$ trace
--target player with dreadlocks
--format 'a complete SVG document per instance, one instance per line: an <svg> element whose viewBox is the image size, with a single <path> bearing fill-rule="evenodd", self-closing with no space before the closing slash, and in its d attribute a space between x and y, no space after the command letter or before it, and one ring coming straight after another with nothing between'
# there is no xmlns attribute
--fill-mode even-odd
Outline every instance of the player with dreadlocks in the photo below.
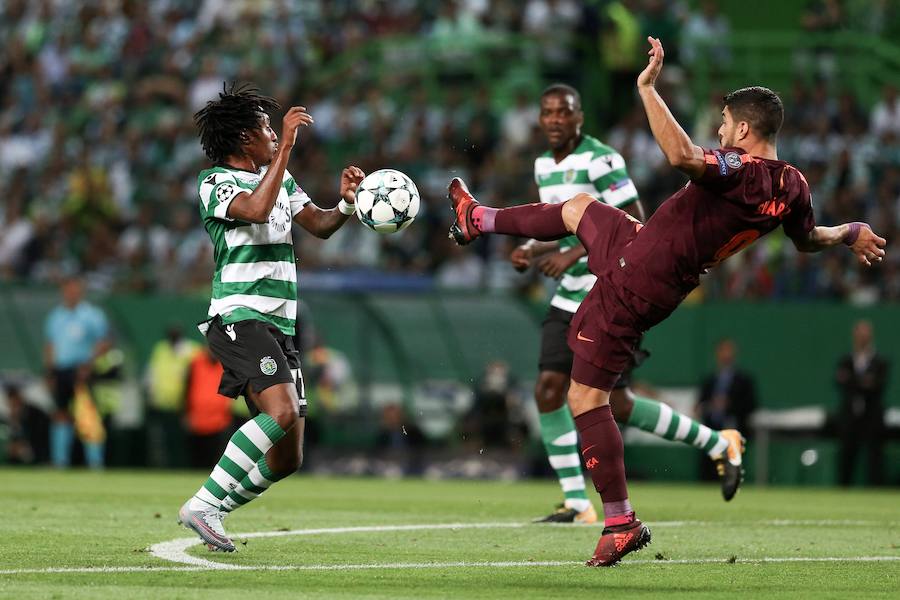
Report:
<svg viewBox="0 0 900 600"><path fill-rule="evenodd" d="M231 511L251 501L277 481L296 471L302 462L302 443L307 406L298 353L292 342L297 309L297 276L291 231L294 222L318 238L327 238L345 223L354 210L356 189L365 174L353 165L342 170L339 206L329 210L315 206L286 169L300 127L314 122L303 106L292 106L283 117L281 142L271 127L269 114L281 108L274 99L260 95L256 87L232 85L195 115L203 150L214 165L198 174L198 186L200 215L214 245L215 270L208 319L199 324L212 352L225 368L218 392L230 398L243 395L254 417L237 430L207 480L179 511L179 523L195 531L211 550L232 551L236 548L225 532L221 521Z"/></svg>

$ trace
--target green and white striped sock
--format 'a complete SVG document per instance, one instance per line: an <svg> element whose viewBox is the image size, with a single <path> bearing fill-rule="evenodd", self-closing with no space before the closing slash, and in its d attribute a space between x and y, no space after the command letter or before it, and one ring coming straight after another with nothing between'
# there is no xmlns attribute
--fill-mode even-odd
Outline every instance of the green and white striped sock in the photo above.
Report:
<svg viewBox="0 0 900 600"><path fill-rule="evenodd" d="M226 512L230 512L256 498L277 481L283 479L287 475L278 475L272 472L263 455L254 466L240 482L238 486L229 492L227 496L222 502L222 509Z"/></svg>
<svg viewBox="0 0 900 600"><path fill-rule="evenodd" d="M589 508L591 503L586 494L585 484L578 444L578 438L575 424L568 406L564 406L553 412L539 414L542 439L551 465L555 470L565 497L565 506L581 512Z"/></svg>
<svg viewBox="0 0 900 600"><path fill-rule="evenodd" d="M219 508L230 492L238 488L251 471L257 468L260 460L273 445L285 435L284 431L271 416L262 413L239 428L231 438L222 457L204 484L193 497L196 499Z"/></svg>
<svg viewBox="0 0 900 600"><path fill-rule="evenodd" d="M666 404L639 396L633 395L634 405L627 425L652 433L667 440L684 442L704 451L711 457L716 457L723 453L728 447L728 440L720 435L719 432L699 423L687 416L674 411Z"/></svg>

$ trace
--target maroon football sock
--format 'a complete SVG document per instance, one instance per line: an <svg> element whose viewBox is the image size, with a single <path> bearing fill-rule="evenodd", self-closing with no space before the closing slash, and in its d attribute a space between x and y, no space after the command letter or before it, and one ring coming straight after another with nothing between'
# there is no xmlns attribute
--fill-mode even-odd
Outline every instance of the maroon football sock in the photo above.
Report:
<svg viewBox="0 0 900 600"><path fill-rule="evenodd" d="M562 204L555 205L540 203L536 203L501 209L479 206L475 208L472 214L472 218L475 225L482 233L496 233L534 238L541 241L551 241L560 239L571 235L567 229L562 217Z"/></svg>
<svg viewBox="0 0 900 600"><path fill-rule="evenodd" d="M630 522L634 519L634 513L629 502L625 475L623 442L609 405L590 410L574 418L581 439L582 453L596 490L600 495L603 503L606 526L620 525Z"/></svg>

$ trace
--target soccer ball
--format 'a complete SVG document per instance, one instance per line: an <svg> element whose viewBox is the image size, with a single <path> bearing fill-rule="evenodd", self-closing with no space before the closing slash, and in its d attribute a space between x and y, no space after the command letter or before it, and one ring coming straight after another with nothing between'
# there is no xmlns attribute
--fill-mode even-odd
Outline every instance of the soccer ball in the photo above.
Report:
<svg viewBox="0 0 900 600"><path fill-rule="evenodd" d="M391 169L381 169L366 176L356 190L356 214L363 224L379 233L392 233L404 229L412 223L420 208L420 198L417 188L411 179L402 172Z"/></svg>

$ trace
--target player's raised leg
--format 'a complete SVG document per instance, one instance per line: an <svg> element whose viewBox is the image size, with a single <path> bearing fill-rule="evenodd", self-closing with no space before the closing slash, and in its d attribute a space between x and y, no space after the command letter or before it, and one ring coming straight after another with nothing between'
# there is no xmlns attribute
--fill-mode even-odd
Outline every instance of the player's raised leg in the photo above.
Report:
<svg viewBox="0 0 900 600"><path fill-rule="evenodd" d="M483 233L493 233L523 236L542 241L557 240L576 233L581 217L589 204L597 202L594 198L586 194L579 194L567 201L556 205L537 203L499 209L484 206L477 202L461 179L455 177L448 186L448 198L456 220L451 226L449 236L462 246L469 243Z"/></svg>
<svg viewBox="0 0 900 600"><path fill-rule="evenodd" d="M618 422L637 428L667 440L688 444L705 452L715 463L720 480L723 498L728 502L735 496L744 477L742 458L745 442L743 436L736 430L728 430L718 431L710 428L658 401L643 397L626 388L613 390L610 400L613 412Z"/></svg>
<svg viewBox="0 0 900 600"><path fill-rule="evenodd" d="M604 373L577 355L573 366L572 379L568 393L568 401L581 437L582 453L596 490L602 498L604 515L604 529L591 559L587 562L587 566L613 566L629 553L640 549L650 543L651 535L649 528L637 519L629 500L625 474L623 442L609 405L609 392L599 387L612 387L613 381L600 381ZM577 379L588 380L590 384L580 383Z"/></svg>

